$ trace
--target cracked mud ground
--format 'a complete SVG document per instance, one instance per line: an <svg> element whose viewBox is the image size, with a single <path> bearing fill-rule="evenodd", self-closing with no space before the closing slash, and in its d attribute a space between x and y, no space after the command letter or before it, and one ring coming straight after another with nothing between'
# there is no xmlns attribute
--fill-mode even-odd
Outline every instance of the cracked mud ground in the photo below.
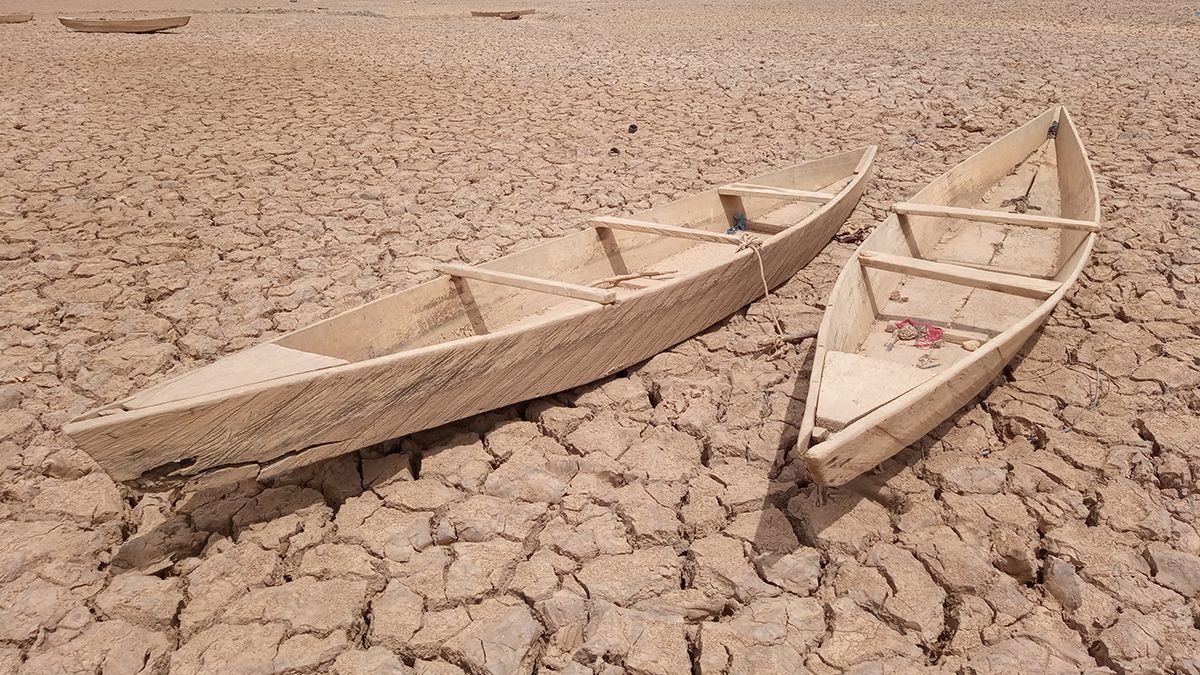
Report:
<svg viewBox="0 0 1200 675"><path fill-rule="evenodd" d="M514 22L462 18L472 4L299 2L248 10L211 3L174 35L88 37L58 27L52 13L82 11L70 2L41 3L36 23L0 27L5 58L0 85L0 673L481 673L1014 672L1200 672L1200 555L1195 484L1200 471L1200 285L1200 139L1197 26L1191 3L967 3L663 3L538 1L539 14ZM1079 284L993 388L915 446L822 502L789 450L803 406L811 339L774 361L755 351L766 324L762 302L690 341L598 385L513 407L327 462L263 485L251 481L198 493L135 494L116 485L58 431L72 413L430 276L435 262L478 262L578 227L589 214L626 213L799 160L874 142L881 146L876 178L837 241L777 294L790 332L813 328L838 267L887 206L1056 101L1071 108L1098 173L1106 230Z"/></svg>

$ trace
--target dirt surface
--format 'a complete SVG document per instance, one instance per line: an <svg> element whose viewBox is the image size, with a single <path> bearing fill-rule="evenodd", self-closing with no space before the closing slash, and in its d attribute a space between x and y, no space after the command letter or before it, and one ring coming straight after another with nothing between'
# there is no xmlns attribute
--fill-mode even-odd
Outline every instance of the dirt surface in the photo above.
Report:
<svg viewBox="0 0 1200 675"><path fill-rule="evenodd" d="M107 7L194 15L186 29L157 36L71 34L53 19L102 7L55 0L37 3L35 23L0 27L0 346L0 673L458 672L677 673L951 671L1200 672L1200 536L1196 527L1200 386L1200 127L1196 6L1185 3L739 3L541 2L521 21L465 18L487 4L280 2L255 9L104 0ZM836 243L778 293L789 331L813 328L837 268L885 208L998 136L1059 101L1071 107L1099 177L1106 230L1080 283L996 386L923 442L823 500L789 452L803 406L811 339L776 361L754 351L765 325L764 303L622 375L587 388L464 421L261 484L249 482L196 494L134 494L116 485L58 431L71 414L429 276L437 261L477 262L578 227L586 215L628 212L800 160L872 142L881 145L876 178Z"/></svg>

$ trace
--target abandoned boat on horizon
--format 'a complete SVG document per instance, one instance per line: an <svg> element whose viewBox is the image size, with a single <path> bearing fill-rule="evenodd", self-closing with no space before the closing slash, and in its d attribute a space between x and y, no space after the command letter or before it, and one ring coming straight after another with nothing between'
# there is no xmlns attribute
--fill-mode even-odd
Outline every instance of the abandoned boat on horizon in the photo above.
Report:
<svg viewBox="0 0 1200 675"><path fill-rule="evenodd" d="M190 16L177 16L173 17L149 18L88 18L60 17L59 20L62 25L74 31L94 33L152 33L186 26L190 20Z"/></svg>

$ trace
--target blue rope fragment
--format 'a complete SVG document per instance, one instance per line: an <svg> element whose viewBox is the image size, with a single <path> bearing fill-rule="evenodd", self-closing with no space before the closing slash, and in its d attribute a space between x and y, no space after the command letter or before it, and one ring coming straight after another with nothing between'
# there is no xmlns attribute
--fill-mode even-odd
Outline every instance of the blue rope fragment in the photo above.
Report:
<svg viewBox="0 0 1200 675"><path fill-rule="evenodd" d="M727 229L726 234L730 235L747 231L747 223L745 213L736 216L736 221L735 225Z"/></svg>

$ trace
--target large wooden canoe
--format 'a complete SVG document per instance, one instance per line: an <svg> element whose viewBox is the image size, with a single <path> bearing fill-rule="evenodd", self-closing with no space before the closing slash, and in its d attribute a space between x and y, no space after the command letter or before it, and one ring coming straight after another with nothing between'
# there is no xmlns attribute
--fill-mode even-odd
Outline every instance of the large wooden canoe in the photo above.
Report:
<svg viewBox="0 0 1200 675"><path fill-rule="evenodd" d="M14 13L10 14L0 14L0 24L11 24L28 22L33 20L34 15L30 13Z"/></svg>
<svg viewBox="0 0 1200 675"><path fill-rule="evenodd" d="M824 485L841 485L915 442L982 391L1033 334L1075 282L1090 255L1099 230L1098 195L1093 172L1067 109L1056 106L951 169L894 211L851 256L833 288L819 332L799 446L813 480ZM937 338L930 326L943 331L940 349L920 346Z"/></svg>
<svg viewBox="0 0 1200 675"><path fill-rule="evenodd" d="M59 17L59 21L62 25L73 30L82 32L129 33L151 33L185 26L190 21L190 16L169 17L141 19L137 18L121 18L117 19L99 18L90 19L86 18Z"/></svg>
<svg viewBox="0 0 1200 675"><path fill-rule="evenodd" d="M322 459L490 410L591 382L640 362L716 323L764 293L756 251L740 246L745 235L758 239L767 283L774 287L792 276L826 245L857 203L873 165L874 146L823 158L719 188L625 218L598 217L588 228L478 266L442 265L441 276L240 353L80 416L64 428L113 478L150 488L199 476L207 483L257 475L264 478ZM603 289L596 282L618 276L669 271ZM741 214L752 235L725 233Z"/></svg>

